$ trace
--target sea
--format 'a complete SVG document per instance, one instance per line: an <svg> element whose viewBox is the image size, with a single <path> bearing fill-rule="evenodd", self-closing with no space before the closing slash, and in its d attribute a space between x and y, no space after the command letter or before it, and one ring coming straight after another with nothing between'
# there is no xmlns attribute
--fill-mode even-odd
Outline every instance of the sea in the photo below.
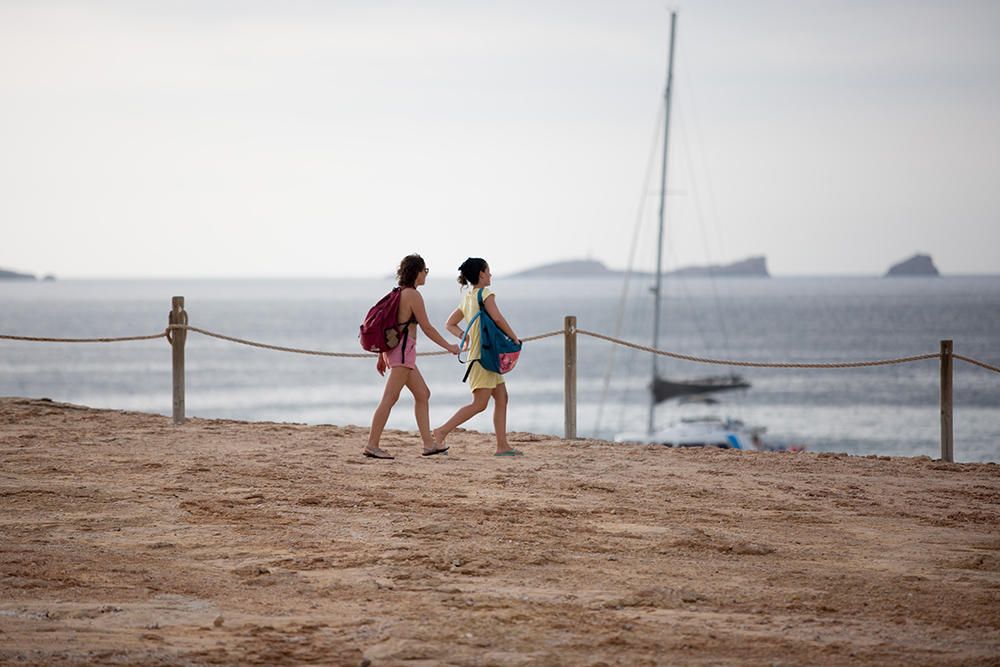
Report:
<svg viewBox="0 0 1000 667"><path fill-rule="evenodd" d="M1000 367L1000 276L951 276L938 278L816 277L733 278L677 278L664 282L659 348L675 352L725 359L774 362L831 362L875 360L939 352L941 340L952 339L955 352ZM358 327L368 308L393 286L390 279L166 279L162 280L62 280L51 282L0 282L0 334L48 337L111 337L154 334L165 329L172 296L184 296L191 325L228 335L282 346L338 352L359 352ZM718 395L718 404L659 404L653 419L661 426L684 417L715 415L766 428L766 443L807 446L807 450L895 456L940 456L940 367L936 359L897 365L855 369L739 369L657 358L658 373L675 380L738 372L752 384L749 389ZM299 355L244 346L191 332L186 345L186 409L189 417L367 426L384 387L373 360ZM36 343L0 340L0 395L46 398L94 407L172 414L171 351L165 339L107 344ZM576 316L577 327L649 346L652 338L653 301L648 278L498 278L493 285L499 307L521 338L563 330L565 316ZM646 428L653 355L581 335L578 339L578 436L611 440L616 433ZM526 343L517 368L508 375L508 430L560 435L564 434L564 340L562 334ZM1000 462L1000 375L956 359L954 370L954 451L957 462ZM418 365L431 389L431 423L441 423L470 398L461 363L451 355L422 357ZM461 296L456 282L433 278L421 289L432 323L440 330ZM390 418L388 428L415 430L411 399L405 392ZM466 423L466 428L492 432L489 410ZM421 332L418 351L438 350Z"/></svg>

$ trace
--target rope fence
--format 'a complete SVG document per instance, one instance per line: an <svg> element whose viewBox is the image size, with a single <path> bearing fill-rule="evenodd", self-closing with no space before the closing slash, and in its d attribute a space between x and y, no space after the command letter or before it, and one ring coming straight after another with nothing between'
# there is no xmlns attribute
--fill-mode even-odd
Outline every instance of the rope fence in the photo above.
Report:
<svg viewBox="0 0 1000 667"><path fill-rule="evenodd" d="M757 362L713 359L671 352L618 339L598 333L577 329L577 333L617 344L626 347L685 361L697 363L712 364L743 367L764 368L830 369L857 368L898 364L906 363L930 359L940 358L940 353L935 353L883 360L871 361L821 363L777 362Z"/></svg>
<svg viewBox="0 0 1000 667"><path fill-rule="evenodd" d="M953 357L976 366L995 372L1000 373L1000 367L993 366L977 360L970 358L966 356L957 354L953 354Z"/></svg>
<svg viewBox="0 0 1000 667"><path fill-rule="evenodd" d="M353 353L321 351L273 345L234 337L206 330L188 325L170 325L167 330L182 329L199 333L207 336L240 344L265 349L299 354L345 358L374 358L378 354L369 352ZM562 331L554 331L522 339L522 343L537 340L562 334ZM443 350L432 352L418 352L416 356L440 356L449 355L449 352Z"/></svg>
<svg viewBox="0 0 1000 667"><path fill-rule="evenodd" d="M576 333L616 344L625 347L688 362L742 367L763 368L815 369L838 369L872 367L907 363L940 358L940 353L933 353L881 360L848 362L811 363L793 362L759 362L708 358L668 351L577 328ZM64 343L112 343L169 338L169 332L177 330L191 331L210 337L243 345L264 349L299 354L340 358L374 358L378 354L366 352L354 353L316 350L283 346L244 339L189 325L169 325L163 333L122 337L76 338L65 338L0 335L0 340ZM955 354L952 357L1000 374L999 368L963 355ZM524 343L565 334L562 329L520 339ZM418 356L444 356L451 353L445 351L418 352Z"/></svg>
<svg viewBox="0 0 1000 667"><path fill-rule="evenodd" d="M167 329L166 331L157 334L137 336L106 338L60 338L38 337L6 335L0 335L0 339L20 341L39 342L72 343L104 343L123 342L145 340L150 340L167 337Z"/></svg>
<svg viewBox="0 0 1000 667"><path fill-rule="evenodd" d="M754 368L812 369L840 369L884 366L939 359L941 367L941 387L942 461L953 461L952 408L952 360L957 359L992 372L1000 373L1000 368L966 356L953 353L951 340L941 340L941 352L878 360L819 363L787 362L762 362L716 359L672 352L577 328L575 316L566 316L563 330L551 331L521 339L522 343L536 341L562 335L564 339L565 357L564 375L565 381L565 438L576 439L576 338L578 334L625 347L688 362ZM161 333L123 337L67 338L25 336L0 334L0 340L59 343L115 343L166 338L173 350L174 422L182 424L184 420L184 350L187 332L193 332L221 340L262 349L299 354L339 358L374 358L377 353L361 352L354 353L314 350L277 345L235 337L189 325L183 297L174 297L167 327ZM447 351L419 352L418 356L442 356L451 354Z"/></svg>
<svg viewBox="0 0 1000 667"><path fill-rule="evenodd" d="M356 353L333 352L281 346L238 338L188 325L175 325L171 324L163 332L156 334L124 337L78 338L64 338L0 335L0 340L8 340L34 342L73 343L111 343L169 338L171 331L181 330L192 331L211 337L235 343L265 349L300 354L346 358L373 358L377 354L368 352ZM562 330L558 330L521 339L523 343L538 340L563 334ZM441 356L451 354L445 350L434 352L419 352L417 356Z"/></svg>
<svg viewBox="0 0 1000 667"><path fill-rule="evenodd" d="M824 369L840 369L885 366L940 358L940 353L933 353L881 360L848 362L811 363L793 362L757 362L708 358L668 351L577 328L576 333L616 344L625 347L688 362L754 368ZM315 350L282 346L239 338L188 325L169 325L164 332L156 334L119 337L77 338L63 338L5 335L0 335L0 340L64 343L114 343L169 338L169 332L173 330L192 331L210 337L248 346L290 353L341 358L374 358L376 353L352 353ZM960 354L952 354L954 358L999 374L1000 368ZM524 343L565 334L562 329L520 339ZM446 351L418 352L416 356L444 356L450 354Z"/></svg>

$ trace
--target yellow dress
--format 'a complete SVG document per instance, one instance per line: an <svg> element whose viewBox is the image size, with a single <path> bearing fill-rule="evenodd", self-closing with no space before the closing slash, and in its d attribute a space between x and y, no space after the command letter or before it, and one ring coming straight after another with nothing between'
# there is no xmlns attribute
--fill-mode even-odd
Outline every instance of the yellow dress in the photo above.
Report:
<svg viewBox="0 0 1000 667"><path fill-rule="evenodd" d="M473 364L468 376L468 383L471 390L484 389L492 389L504 383L504 377L498 373L484 369L480 363ZM477 294L479 290L474 288L464 295L458 306L464 316L466 326L479 311ZM480 358L481 352L479 319L468 333L468 338L470 343L468 359L470 364L475 360ZM482 293L484 302L492 293L489 288L484 288Z"/></svg>

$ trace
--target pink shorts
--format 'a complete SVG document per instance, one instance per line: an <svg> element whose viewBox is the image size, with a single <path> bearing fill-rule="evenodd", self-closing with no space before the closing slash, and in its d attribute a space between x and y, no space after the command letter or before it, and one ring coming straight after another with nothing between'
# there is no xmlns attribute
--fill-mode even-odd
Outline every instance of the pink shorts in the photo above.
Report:
<svg viewBox="0 0 1000 667"><path fill-rule="evenodd" d="M383 352L382 356L388 368L404 367L412 369L416 369L416 336L412 334L407 337L405 353L405 360L403 353L403 345L398 345L389 352Z"/></svg>

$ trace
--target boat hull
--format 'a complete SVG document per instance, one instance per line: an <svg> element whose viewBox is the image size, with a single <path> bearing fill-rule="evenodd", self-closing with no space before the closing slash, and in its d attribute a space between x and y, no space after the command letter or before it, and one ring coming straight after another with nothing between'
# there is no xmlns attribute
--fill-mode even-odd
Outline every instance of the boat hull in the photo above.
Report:
<svg viewBox="0 0 1000 667"><path fill-rule="evenodd" d="M684 381L673 381L657 377L652 386L652 391L657 403L676 398L717 393L718 392L750 388L750 383L740 376L734 375L716 377L710 377Z"/></svg>

